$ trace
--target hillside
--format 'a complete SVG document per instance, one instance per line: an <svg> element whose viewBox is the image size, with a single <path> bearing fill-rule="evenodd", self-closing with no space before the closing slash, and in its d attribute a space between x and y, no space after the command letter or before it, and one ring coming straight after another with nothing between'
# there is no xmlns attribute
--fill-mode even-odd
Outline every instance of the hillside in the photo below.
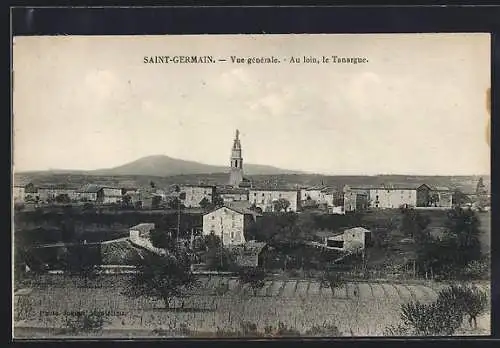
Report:
<svg viewBox="0 0 500 348"><path fill-rule="evenodd" d="M222 166L210 165L198 162L179 159L163 155L156 155L152 156L144 157L117 167L87 171L71 170L53 170L41 172L22 173L27 174L41 173L83 175L106 176L124 175L157 176L161 177L179 175L191 175L211 173L227 173L229 170L228 166ZM253 164L245 164L244 170L247 175L255 175L284 174L301 173L299 172L265 165Z"/></svg>

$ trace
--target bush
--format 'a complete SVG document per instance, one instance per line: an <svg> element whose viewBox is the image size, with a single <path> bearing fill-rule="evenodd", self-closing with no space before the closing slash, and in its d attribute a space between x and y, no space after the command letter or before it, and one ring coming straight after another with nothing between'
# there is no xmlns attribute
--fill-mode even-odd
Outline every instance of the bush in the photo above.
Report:
<svg viewBox="0 0 500 348"><path fill-rule="evenodd" d="M462 272L462 277L466 279L490 279L490 265L488 260L475 260L468 263Z"/></svg>
<svg viewBox="0 0 500 348"><path fill-rule="evenodd" d="M342 334L336 325L330 323L324 322L322 325L318 325L314 326L305 332L305 336L326 337L338 337L342 336Z"/></svg>
<svg viewBox="0 0 500 348"><path fill-rule="evenodd" d="M64 319L64 326L68 329L73 333L101 331L106 321L107 323L107 318L104 312L96 310L92 310L91 312L86 312L66 313Z"/></svg>
<svg viewBox="0 0 500 348"><path fill-rule="evenodd" d="M476 318L486 310L488 299L487 294L475 287L457 285L453 285L440 291L435 302L428 304L424 304L417 301L401 305L401 318L402 322L400 325L387 328L385 335L407 336L411 335L422 336L447 336L452 335L461 327L464 317L468 316L470 325L477 327Z"/></svg>
<svg viewBox="0 0 500 348"><path fill-rule="evenodd" d="M186 323L182 323L177 327L178 326L171 327L167 329L163 328L157 328L152 331L153 334L157 336L169 337L172 336L178 336L178 335L186 337L192 336L193 332L192 331Z"/></svg>
<svg viewBox="0 0 500 348"><path fill-rule="evenodd" d="M320 286L324 288L328 287L332 289L332 291L336 288L344 284L344 281L339 273L334 271L325 271L322 277Z"/></svg>

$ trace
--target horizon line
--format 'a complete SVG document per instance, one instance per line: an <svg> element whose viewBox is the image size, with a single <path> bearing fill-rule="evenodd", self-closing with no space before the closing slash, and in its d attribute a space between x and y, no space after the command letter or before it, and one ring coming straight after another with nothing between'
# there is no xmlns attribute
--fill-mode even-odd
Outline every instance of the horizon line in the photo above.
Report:
<svg viewBox="0 0 500 348"><path fill-rule="evenodd" d="M285 171L296 172L299 173L280 173L258 174L244 174L249 176L280 175L305 175L328 176L332 176L336 177L341 176L356 176L365 177L388 176L414 176L437 177L460 177L483 176L490 177L492 173L449 174L451 173L443 174L429 174L407 173L377 173L373 174L351 173L324 173L300 170L286 169L276 167L277 169L281 169ZM93 174L90 172L112 169L114 168L104 168L102 169L34 169L18 171L18 172L13 171L13 174L25 174L47 172L47 173L54 172L59 172L71 174L70 172L80 172L83 174L88 174L98 176L102 174ZM224 174L228 173L220 171L222 172L184 173L168 175L156 175L124 173L122 174L109 174L109 176L142 176L167 177L189 175L203 175Z"/></svg>

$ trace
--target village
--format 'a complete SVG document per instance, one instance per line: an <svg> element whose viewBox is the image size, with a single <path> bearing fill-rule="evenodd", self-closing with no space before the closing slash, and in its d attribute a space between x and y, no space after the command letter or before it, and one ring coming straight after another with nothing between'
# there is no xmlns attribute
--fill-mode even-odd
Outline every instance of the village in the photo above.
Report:
<svg viewBox="0 0 500 348"><path fill-rule="evenodd" d="M31 183L13 188L14 206L21 227L15 226L18 236L29 235L30 243L18 242L24 257L16 259L16 275L20 280L16 297L20 300L44 295L32 285L27 287L22 279L48 279L52 276L88 276L89 265L97 274L120 277L141 272L141 266L137 266L137 255L147 263L151 254L162 258L183 249L187 254L189 272L203 280L202 291L217 295L233 292L239 297L247 282L257 296L309 296L316 293L335 297L340 288L345 287L346 296L358 300L365 297L377 298L373 283L363 290L358 281L404 281L419 279L426 282L438 279L443 264L430 265L426 260L430 256L419 249L418 233L427 233L439 239L445 232L450 211L469 211L480 216L481 222L489 220L489 194L481 178L474 193L461 193L462 199L457 201L457 191L452 188L429 185L423 182L416 184L387 184L379 186L342 186L280 187L271 183L264 187L255 185L244 174L242 147L237 129L232 147L227 184L218 186L201 182L195 185L178 184L160 188L152 181L149 186L140 188L120 187L90 183L78 188L65 186L36 186ZM406 291L411 298L420 298L422 293L438 293L439 286L434 290L426 284L412 288L396 289L396 303ZM46 226L48 221L56 221L57 227L28 229L28 224ZM386 295L389 291L384 284L379 290ZM481 247L489 254L489 241ZM484 232L483 240L489 239L489 232Z"/></svg>

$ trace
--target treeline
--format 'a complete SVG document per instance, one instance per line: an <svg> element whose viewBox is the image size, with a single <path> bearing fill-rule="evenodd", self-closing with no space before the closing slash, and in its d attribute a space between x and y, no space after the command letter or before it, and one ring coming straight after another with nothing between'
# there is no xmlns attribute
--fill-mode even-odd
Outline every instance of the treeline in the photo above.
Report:
<svg viewBox="0 0 500 348"><path fill-rule="evenodd" d="M401 230L414 241L415 256L414 261L417 269L420 274L442 277L447 279L456 278L487 277L489 272L488 261L481 251L480 234L480 222L475 212L469 209L455 208L447 212L443 228L436 233L428 226L432 223L429 217L411 209L402 209L402 218Z"/></svg>
<svg viewBox="0 0 500 348"><path fill-rule="evenodd" d="M38 211L17 213L14 223L17 235L21 235L26 242L39 244L61 242L75 242L80 240L95 241L109 240L128 233L129 228L140 223L155 223L157 229L177 229L178 217L177 213L157 213L129 212L117 214L88 212L78 213L73 210L69 210L65 212ZM186 231L202 227L202 216L198 214L180 214L180 231Z"/></svg>

